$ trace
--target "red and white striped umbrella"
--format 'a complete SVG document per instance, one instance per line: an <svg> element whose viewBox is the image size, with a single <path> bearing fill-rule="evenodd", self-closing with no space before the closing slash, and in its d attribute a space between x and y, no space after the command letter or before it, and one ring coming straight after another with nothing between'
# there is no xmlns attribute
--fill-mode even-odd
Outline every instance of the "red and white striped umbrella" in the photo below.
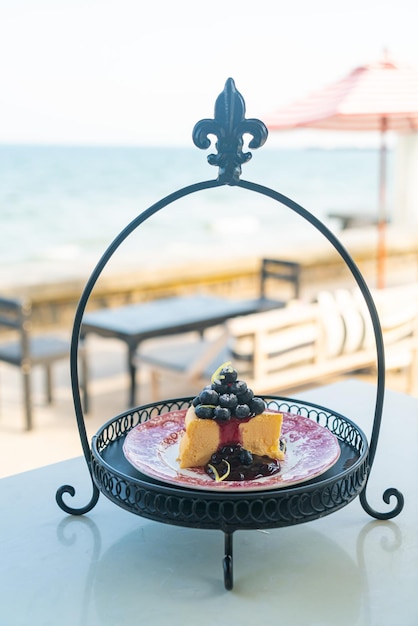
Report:
<svg viewBox="0 0 418 626"><path fill-rule="evenodd" d="M335 130L362 131L379 131L383 130L409 131L418 129L418 72L408 66L396 64L386 57L384 60L356 68L346 77L328 86L289 106L272 113L265 123L270 130L280 130L304 127Z"/></svg>
<svg viewBox="0 0 418 626"><path fill-rule="evenodd" d="M288 106L274 112L264 120L269 130L284 130L300 128L308 128L345 131L380 131L381 137L379 199L378 286L383 287L383 259L385 255L384 228L387 220L386 207L386 131L406 132L418 130L418 72L411 67L394 63L386 54L383 60L356 68L346 77Z"/></svg>

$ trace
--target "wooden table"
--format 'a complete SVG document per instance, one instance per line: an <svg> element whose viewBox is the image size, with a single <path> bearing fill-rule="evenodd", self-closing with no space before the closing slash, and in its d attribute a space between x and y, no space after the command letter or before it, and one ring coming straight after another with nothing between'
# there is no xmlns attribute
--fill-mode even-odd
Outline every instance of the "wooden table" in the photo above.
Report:
<svg viewBox="0 0 418 626"><path fill-rule="evenodd" d="M119 339L127 345L127 367L130 379L129 406L136 406L136 363L135 354L141 342L156 337L194 331L201 333L206 329L225 322L229 318L284 306L284 302L262 298L251 300L233 300L224 298L202 295L166 298L145 303L115 308L109 308L89 313L84 316L80 336L83 343L89 333L93 333L105 338ZM84 407L88 411L88 390L85 384L84 391ZM89 380L86 372L83 376L84 381Z"/></svg>
<svg viewBox="0 0 418 626"><path fill-rule="evenodd" d="M90 481L84 459L78 458L0 480L0 500L3 506L0 521L1 552L0 567L0 624L7 626L105 626L145 624L179 626L195 622L202 626L224 623L248 626L262 622L290 626L416 626L418 622L418 398L387 391L379 445L368 488L369 502L381 511L385 508L381 495L389 485L400 489L405 497L405 507L399 516L388 522L372 520L361 507L358 498L338 512L308 523L267 531L237 531L234 541L235 582L233 591L225 591L221 569L223 550L222 532L186 528L162 524L138 517L116 506L102 496L94 509L84 517L69 517L54 503L55 490L64 483L74 484L76 491L73 505L84 505L91 495ZM370 436L375 394L375 386L351 380L305 392L297 397L330 407L352 419Z"/></svg>

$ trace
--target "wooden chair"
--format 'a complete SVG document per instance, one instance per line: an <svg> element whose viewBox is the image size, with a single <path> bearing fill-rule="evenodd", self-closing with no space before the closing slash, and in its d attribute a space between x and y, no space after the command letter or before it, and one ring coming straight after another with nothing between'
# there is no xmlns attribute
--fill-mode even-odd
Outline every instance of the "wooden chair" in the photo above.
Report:
<svg viewBox="0 0 418 626"><path fill-rule="evenodd" d="M298 299L300 295L300 283L301 267L299 263L284 260L269 258L263 258L260 275L260 299L262 300L267 298L268 286L272 279L276 284L277 281L289 283L291 287L291 299Z"/></svg>
<svg viewBox="0 0 418 626"><path fill-rule="evenodd" d="M259 294L256 299L249 300L254 304L254 311L265 311L284 307L288 302L299 298L300 292L301 267L299 263L285 260L270 258L262 258L259 280Z"/></svg>
<svg viewBox="0 0 418 626"><path fill-rule="evenodd" d="M26 430L32 429L32 401L31 378L32 368L39 365L45 368L46 398L48 403L52 403L52 366L56 361L69 358L70 350L69 342L55 336L47 334L35 337L30 336L31 326L31 304L15 299L0 298L0 327L12 332L13 337L6 341L0 343L0 361L19 368L21 370L26 424Z"/></svg>

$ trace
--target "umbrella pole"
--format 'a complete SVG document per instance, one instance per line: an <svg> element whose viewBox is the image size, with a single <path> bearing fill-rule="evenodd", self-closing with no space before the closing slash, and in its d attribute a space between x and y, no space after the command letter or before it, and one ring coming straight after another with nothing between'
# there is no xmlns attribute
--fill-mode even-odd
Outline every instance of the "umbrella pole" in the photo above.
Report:
<svg viewBox="0 0 418 626"><path fill-rule="evenodd" d="M387 122L387 118L383 116L381 123L381 144L380 155L379 178L379 202L378 225L377 263L377 288L382 290L385 286L385 264L387 255L386 244L386 229L387 221L386 198L386 191L387 151L386 138Z"/></svg>

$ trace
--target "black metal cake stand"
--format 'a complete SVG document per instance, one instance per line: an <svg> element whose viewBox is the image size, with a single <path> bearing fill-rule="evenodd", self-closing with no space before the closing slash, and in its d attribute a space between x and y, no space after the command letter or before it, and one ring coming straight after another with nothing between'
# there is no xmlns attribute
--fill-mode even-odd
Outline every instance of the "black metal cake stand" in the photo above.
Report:
<svg viewBox="0 0 418 626"><path fill-rule="evenodd" d="M366 487L376 452L382 416L385 381L384 345L379 319L371 294L359 270L350 255L330 230L303 207L272 189L241 179L241 165L251 159L251 153L242 151L244 133L253 136L248 148L260 148L267 139L267 129L260 120L245 118L245 104L232 79L228 79L222 92L216 100L214 119L204 119L197 123L193 132L194 143L203 150L210 147L209 135L215 135L217 154L210 154L207 162L220 168L217 180L200 182L175 192L145 210L116 237L102 256L88 281L80 299L74 321L71 346L71 375L74 404L81 444L92 481L92 498L84 507L72 507L66 501L66 495L76 496L72 485L64 485L57 490L56 499L62 510L73 515L83 515L95 506L101 493L119 506L133 513L159 522L203 529L218 529L224 532L225 548L223 563L225 588L231 589L233 585L233 534L236 530L284 527L314 520L339 510L358 496L365 512L378 519L391 519L401 512L404 502L402 494L395 488L386 489L382 497L387 505L393 497L396 503L390 510L379 512L370 507L367 500ZM78 366L79 339L84 312L91 293L101 273L113 254L131 233L154 214L182 197L223 185L235 186L270 197L301 216L327 238L348 266L365 300L371 319L375 336L377 357L377 390L373 426L369 443L359 427L346 417L323 406L276 396L264 397L269 408L302 416L315 421L336 436L340 449L340 456L337 462L320 476L296 485L258 491L233 492L198 489L172 485L144 475L128 462L123 451L123 444L130 430L158 415L189 407L192 398L171 399L130 409L104 424L89 443L87 436L80 393Z"/></svg>

